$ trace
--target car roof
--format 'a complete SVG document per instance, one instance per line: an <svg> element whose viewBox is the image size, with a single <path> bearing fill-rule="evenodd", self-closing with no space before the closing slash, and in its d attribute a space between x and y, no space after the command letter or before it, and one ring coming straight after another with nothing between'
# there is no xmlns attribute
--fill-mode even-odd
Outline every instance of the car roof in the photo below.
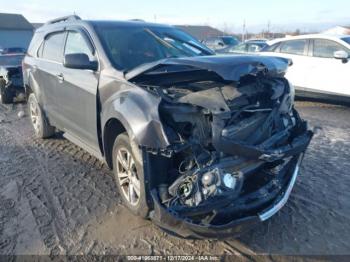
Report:
<svg viewBox="0 0 350 262"><path fill-rule="evenodd" d="M124 21L112 20L82 20L88 23L93 25L112 26L121 26L121 27L125 26L130 27L130 26L139 27L157 27L174 28L174 27L170 25L154 23L141 21L139 20L128 20Z"/></svg>
<svg viewBox="0 0 350 262"><path fill-rule="evenodd" d="M104 26L133 27L154 27L174 28L173 26L169 25L146 22L145 22L141 20L128 20L124 21L112 20L92 20L72 19L67 19L69 20L57 21L59 22L50 23L50 21L37 29L36 32L49 31L52 29L66 27L64 26L81 25L88 25L97 26L99 25Z"/></svg>
<svg viewBox="0 0 350 262"><path fill-rule="evenodd" d="M274 39L270 41L268 41L268 44L271 45L276 43L290 40L305 39L314 39L316 38L321 39L325 39L338 41L342 39L343 38L350 37L350 35L345 35L327 34L305 34L307 35L291 36L283 38Z"/></svg>

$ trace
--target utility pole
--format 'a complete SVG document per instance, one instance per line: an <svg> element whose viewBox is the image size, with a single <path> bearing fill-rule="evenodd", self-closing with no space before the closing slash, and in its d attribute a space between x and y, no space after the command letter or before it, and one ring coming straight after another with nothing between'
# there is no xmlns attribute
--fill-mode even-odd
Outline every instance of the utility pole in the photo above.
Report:
<svg viewBox="0 0 350 262"><path fill-rule="evenodd" d="M267 38L269 38L270 34L270 29L271 25L270 20L268 20L267 29Z"/></svg>
<svg viewBox="0 0 350 262"><path fill-rule="evenodd" d="M246 21L244 18L243 22L243 26L242 37L242 42L246 41L245 40L246 25Z"/></svg>

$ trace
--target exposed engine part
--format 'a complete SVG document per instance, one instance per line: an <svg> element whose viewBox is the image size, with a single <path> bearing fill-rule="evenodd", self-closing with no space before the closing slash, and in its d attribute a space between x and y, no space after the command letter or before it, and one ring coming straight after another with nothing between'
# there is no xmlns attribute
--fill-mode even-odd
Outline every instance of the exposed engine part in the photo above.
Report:
<svg viewBox="0 0 350 262"><path fill-rule="evenodd" d="M230 173L226 171L219 168L215 168L202 174L185 175L176 180L169 188L169 194L179 200L178 204L182 204L191 207L200 205L204 201L210 198L213 198L227 193L232 194L239 192L240 188L239 184L241 183L242 177L239 173Z"/></svg>

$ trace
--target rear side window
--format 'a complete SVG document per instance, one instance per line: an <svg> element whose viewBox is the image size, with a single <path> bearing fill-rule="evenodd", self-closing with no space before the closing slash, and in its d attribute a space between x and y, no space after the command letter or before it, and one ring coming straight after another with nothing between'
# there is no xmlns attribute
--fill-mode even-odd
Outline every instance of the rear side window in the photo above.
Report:
<svg viewBox="0 0 350 262"><path fill-rule="evenodd" d="M55 33L51 34L47 37L46 37L43 48L42 57L45 59L53 61L60 62L60 64L63 60L63 51L64 39L65 33L63 32L58 32L60 33Z"/></svg>
<svg viewBox="0 0 350 262"><path fill-rule="evenodd" d="M337 43L333 41L324 39L315 39L314 42L313 55L314 57L329 58L333 58L334 56L334 52L339 51L343 51L341 50L348 52L344 47Z"/></svg>
<svg viewBox="0 0 350 262"><path fill-rule="evenodd" d="M72 31L71 30L68 34L65 51L65 54L72 54L83 53L87 55L88 55L89 59L92 60L93 60L94 56L90 47L87 43L83 36L80 32Z"/></svg>
<svg viewBox="0 0 350 262"><path fill-rule="evenodd" d="M31 56L35 57L36 55L37 50L39 47L41 43L42 45L43 39L43 35L40 31L40 33L35 33L28 48L28 49L27 53Z"/></svg>
<svg viewBox="0 0 350 262"><path fill-rule="evenodd" d="M308 40L289 40L291 41L287 41L283 42L280 51L282 53L293 54L300 55L304 55L304 51L307 41Z"/></svg>

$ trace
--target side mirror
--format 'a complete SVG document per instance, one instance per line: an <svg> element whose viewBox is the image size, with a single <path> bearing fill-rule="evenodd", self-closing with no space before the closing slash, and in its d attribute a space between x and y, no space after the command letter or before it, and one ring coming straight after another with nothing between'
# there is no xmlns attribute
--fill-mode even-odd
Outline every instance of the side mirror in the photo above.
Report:
<svg viewBox="0 0 350 262"><path fill-rule="evenodd" d="M224 43L222 42L218 42L218 44L220 47L224 47Z"/></svg>
<svg viewBox="0 0 350 262"><path fill-rule="evenodd" d="M345 60L346 62L349 57L349 54L345 51L343 50L338 51L334 52L333 57L334 55L334 58L343 60L343 63Z"/></svg>
<svg viewBox="0 0 350 262"><path fill-rule="evenodd" d="M66 54L64 58L64 63L63 63L65 67L75 69L87 69L95 71L98 69L98 65L96 61L90 61L88 55L87 55L83 53L76 53L72 54Z"/></svg>

